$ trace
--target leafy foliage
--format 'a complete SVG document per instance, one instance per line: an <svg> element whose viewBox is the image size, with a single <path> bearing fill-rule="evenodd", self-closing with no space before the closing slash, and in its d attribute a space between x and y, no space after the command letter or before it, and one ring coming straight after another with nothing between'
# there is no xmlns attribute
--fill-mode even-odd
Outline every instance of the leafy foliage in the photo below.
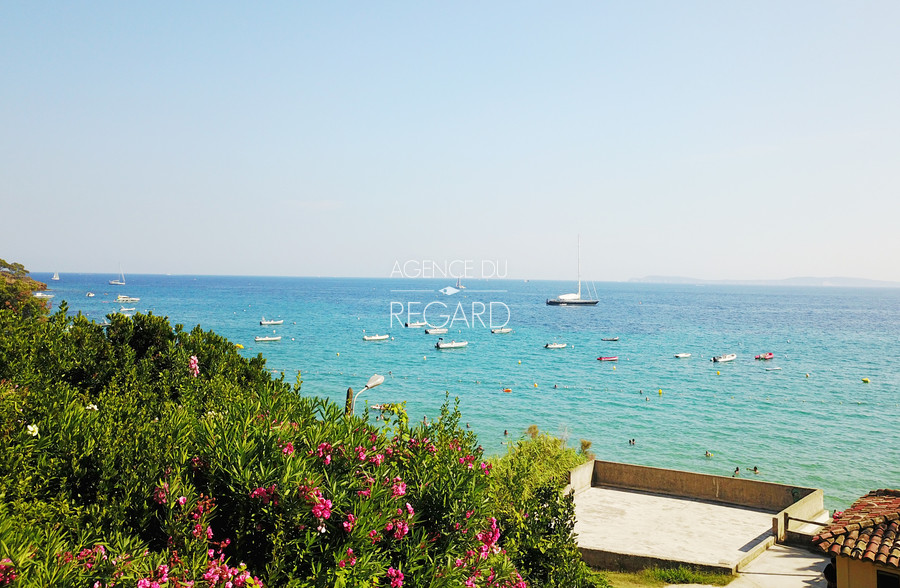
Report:
<svg viewBox="0 0 900 588"><path fill-rule="evenodd" d="M108 328L67 314L64 307L46 320L27 320L11 310L0 310L0 554L2 577L22 586L71 585L168 586L265 585L282 586L524 586L511 559L501 551L489 470L474 435L459 427L459 411L447 402L438 420L411 428L401 405L386 406L379 427L329 401L300 395L300 385L270 378L261 355L247 360L225 339L197 328L188 332L160 317L110 315Z"/></svg>
<svg viewBox="0 0 900 588"><path fill-rule="evenodd" d="M47 301L33 296L33 292L47 289L47 285L36 281L29 277L29 273L21 263L10 263L0 258L0 309L6 309L11 310L26 318L45 315L48 311Z"/></svg>
<svg viewBox="0 0 900 588"><path fill-rule="evenodd" d="M552 587L574 587L600 585L602 581L592 574L581 558L574 536L574 500L572 495L562 495L561 491L565 484L567 471L588 459L567 446L561 439L542 433L532 424L523 438L509 446L507 454L493 462L492 493L495 497L503 534L502 544L525 579L532 585Z"/></svg>

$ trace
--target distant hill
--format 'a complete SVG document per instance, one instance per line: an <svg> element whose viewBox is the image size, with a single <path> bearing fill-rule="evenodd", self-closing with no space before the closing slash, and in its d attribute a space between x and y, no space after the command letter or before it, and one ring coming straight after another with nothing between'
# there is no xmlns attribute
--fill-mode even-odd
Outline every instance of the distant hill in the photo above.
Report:
<svg viewBox="0 0 900 588"><path fill-rule="evenodd" d="M706 280L686 277L672 276L647 276L640 278L632 278L628 282L647 283L710 285L744 285L830 287L862 287L885 288L900 288L900 282L875 280L859 278L839 277L796 277L773 280Z"/></svg>

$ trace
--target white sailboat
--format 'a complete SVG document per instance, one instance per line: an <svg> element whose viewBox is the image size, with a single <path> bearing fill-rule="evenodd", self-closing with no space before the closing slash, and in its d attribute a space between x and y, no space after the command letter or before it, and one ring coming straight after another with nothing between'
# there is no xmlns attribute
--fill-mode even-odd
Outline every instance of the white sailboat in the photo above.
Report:
<svg viewBox="0 0 900 588"><path fill-rule="evenodd" d="M58 272L54 272L53 277L52 275L51 280L55 281L59 281L60 279Z"/></svg>
<svg viewBox="0 0 900 588"><path fill-rule="evenodd" d="M124 273L120 268L120 275L119 279L109 280L109 285L119 285L123 286L126 285L124 274Z"/></svg>
<svg viewBox="0 0 900 588"><path fill-rule="evenodd" d="M580 274L580 235L578 238L578 268L577 272L578 284L578 289L576 293L561 294L557 298L551 299L547 299L546 304L549 305L559 306L580 305L597 305L600 300L588 298L582 298L582 292Z"/></svg>

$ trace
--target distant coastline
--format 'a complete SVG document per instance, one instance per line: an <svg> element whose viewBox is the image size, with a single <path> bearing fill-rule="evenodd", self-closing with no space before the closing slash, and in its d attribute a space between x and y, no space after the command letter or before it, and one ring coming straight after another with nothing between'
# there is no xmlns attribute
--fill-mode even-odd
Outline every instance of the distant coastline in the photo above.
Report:
<svg viewBox="0 0 900 588"><path fill-rule="evenodd" d="M823 287L833 287L900 288L900 282L874 280L861 278L839 277L797 277L769 280L708 280L676 276L647 276L640 278L631 278L629 282L638 283L680 284L691 285L711 285L776 286Z"/></svg>

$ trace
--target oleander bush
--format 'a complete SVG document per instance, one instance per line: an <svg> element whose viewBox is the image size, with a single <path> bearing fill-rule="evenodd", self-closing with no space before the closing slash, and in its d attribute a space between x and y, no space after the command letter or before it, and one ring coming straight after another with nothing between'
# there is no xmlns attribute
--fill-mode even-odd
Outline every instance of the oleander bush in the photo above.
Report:
<svg viewBox="0 0 900 588"><path fill-rule="evenodd" d="M590 585L572 537L572 498L560 496L558 478L531 481L528 494L518 495L508 483L521 483L523 464L516 461L516 478L495 483L492 464L485 459L474 435L460 427L457 406L446 402L438 419L411 427L401 406L388 406L379 419L346 415L343 408L327 400L302 396L300 375L294 385L269 375L261 355L245 360L226 339L198 327L188 331L162 317L110 315L108 327L68 314L65 304L46 318L0 309L0 586L186 587L231 586L517 586L559 586Z"/></svg>

